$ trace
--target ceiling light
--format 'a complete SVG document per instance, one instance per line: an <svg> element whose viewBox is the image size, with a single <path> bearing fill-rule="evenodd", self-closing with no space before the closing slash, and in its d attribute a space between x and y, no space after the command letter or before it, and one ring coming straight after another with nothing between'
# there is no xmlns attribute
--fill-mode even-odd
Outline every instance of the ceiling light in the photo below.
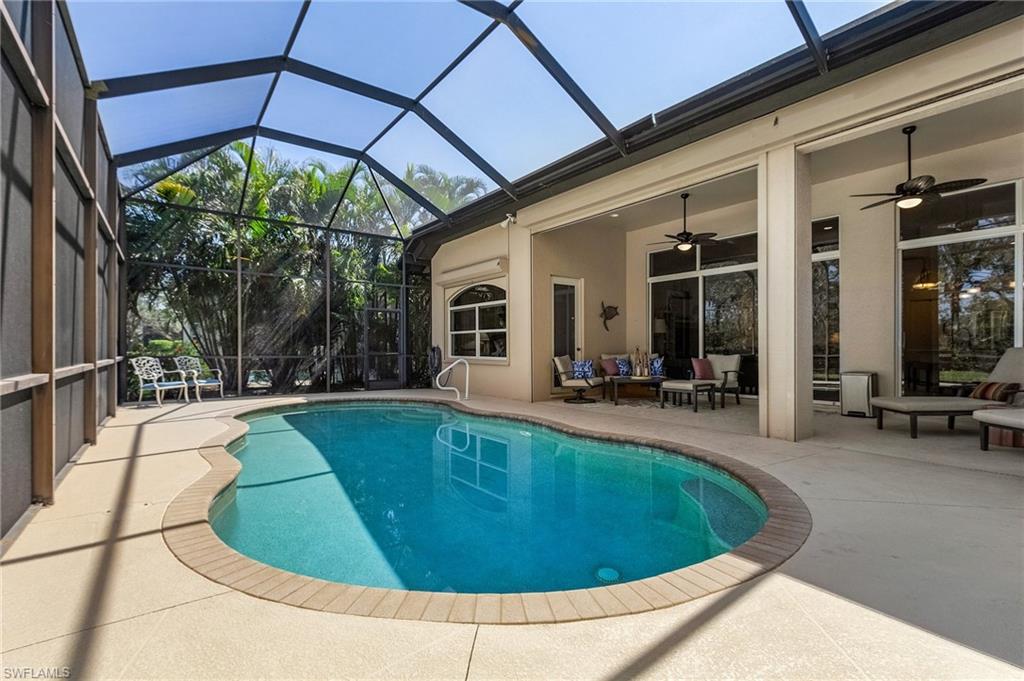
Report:
<svg viewBox="0 0 1024 681"><path fill-rule="evenodd" d="M675 248L680 251L685 252L690 250L693 248L693 244L688 242L679 242Z"/></svg>
<svg viewBox="0 0 1024 681"><path fill-rule="evenodd" d="M619 217L619 213L612 213L609 215L613 218L617 218Z"/></svg>
<svg viewBox="0 0 1024 681"><path fill-rule="evenodd" d="M922 197L914 196L909 196L899 199L895 204L902 209L910 209L919 206L923 201Z"/></svg>
<svg viewBox="0 0 1024 681"><path fill-rule="evenodd" d="M823 227L823 231L830 231L833 229L833 225L830 224Z"/></svg>

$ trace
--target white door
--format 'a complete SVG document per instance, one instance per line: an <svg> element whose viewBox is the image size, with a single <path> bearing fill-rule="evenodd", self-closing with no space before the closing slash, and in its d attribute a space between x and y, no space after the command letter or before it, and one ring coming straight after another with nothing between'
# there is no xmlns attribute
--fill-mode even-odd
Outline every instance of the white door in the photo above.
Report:
<svg viewBox="0 0 1024 681"><path fill-rule="evenodd" d="M553 317L552 323L553 335L553 357L567 355L574 359L582 359L584 354L582 309L583 303L583 280L558 277L552 277Z"/></svg>

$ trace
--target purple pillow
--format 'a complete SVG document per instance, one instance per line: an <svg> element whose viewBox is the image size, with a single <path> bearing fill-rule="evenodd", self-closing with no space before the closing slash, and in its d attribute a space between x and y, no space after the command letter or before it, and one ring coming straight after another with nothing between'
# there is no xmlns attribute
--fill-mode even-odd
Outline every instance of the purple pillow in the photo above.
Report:
<svg viewBox="0 0 1024 681"><path fill-rule="evenodd" d="M619 369L617 361L613 358L609 358L600 360L600 364L606 376L615 376L619 375Z"/></svg>
<svg viewBox="0 0 1024 681"><path fill-rule="evenodd" d="M710 360L705 358L692 358L692 362L695 380L714 380L715 377L712 364Z"/></svg>

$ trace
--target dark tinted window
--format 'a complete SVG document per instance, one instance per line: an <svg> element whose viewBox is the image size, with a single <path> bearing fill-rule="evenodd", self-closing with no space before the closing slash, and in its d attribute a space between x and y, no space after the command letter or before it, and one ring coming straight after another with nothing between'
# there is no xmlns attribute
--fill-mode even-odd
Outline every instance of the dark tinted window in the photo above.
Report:
<svg viewBox="0 0 1024 681"><path fill-rule="evenodd" d="M757 262L757 234L723 238L701 246L701 269L721 267Z"/></svg>
<svg viewBox="0 0 1024 681"><path fill-rule="evenodd" d="M649 254L649 276L660 276L693 271L696 269L696 248L685 252L672 248L668 250L655 252Z"/></svg>
<svg viewBox="0 0 1024 681"><path fill-rule="evenodd" d="M904 240L936 236L945 236L961 232L981 230L1015 224L1015 184L1005 184L942 197L938 202L923 204L914 208L899 211L900 229L900 238Z"/></svg>
<svg viewBox="0 0 1024 681"><path fill-rule="evenodd" d="M812 223L812 252L827 252L839 249L839 217L833 217L814 221Z"/></svg>
<svg viewBox="0 0 1024 681"><path fill-rule="evenodd" d="M470 287L463 291L451 301L451 306L456 307L466 305L485 303L505 300L506 296L505 290L496 286L483 284Z"/></svg>

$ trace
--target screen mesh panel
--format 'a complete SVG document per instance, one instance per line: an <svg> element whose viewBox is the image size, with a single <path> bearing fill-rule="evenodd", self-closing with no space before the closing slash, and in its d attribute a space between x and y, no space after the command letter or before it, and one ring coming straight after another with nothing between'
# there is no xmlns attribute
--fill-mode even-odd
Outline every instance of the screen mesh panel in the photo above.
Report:
<svg viewBox="0 0 1024 681"><path fill-rule="evenodd" d="M0 252L0 339L0 376L14 376L31 372L31 231L32 227L31 184L32 158L31 125L31 112L28 102L14 80L8 64L4 59L0 87L0 104L2 108L2 142L0 146L0 187L3 198L0 202L2 241Z"/></svg>
<svg viewBox="0 0 1024 681"><path fill-rule="evenodd" d="M54 449L55 469L58 473L84 443L84 407L85 385L84 376L80 374L57 382L55 401L55 445Z"/></svg>
<svg viewBox="0 0 1024 681"><path fill-rule="evenodd" d="M78 69L67 31L58 12L55 16L55 34L56 104L56 114L79 158L82 158L84 146L84 107L85 93L81 75Z"/></svg>
<svg viewBox="0 0 1024 681"><path fill-rule="evenodd" d="M56 280L56 336L55 361L57 368L84 362L84 250L83 246L84 234L85 207L63 164L59 162L55 178L56 204L55 274Z"/></svg>
<svg viewBox="0 0 1024 681"><path fill-rule="evenodd" d="M3 471L0 481L0 534L5 534L31 503L31 466L32 432L31 422L32 404L30 390L6 395L0 399L0 467Z"/></svg>

